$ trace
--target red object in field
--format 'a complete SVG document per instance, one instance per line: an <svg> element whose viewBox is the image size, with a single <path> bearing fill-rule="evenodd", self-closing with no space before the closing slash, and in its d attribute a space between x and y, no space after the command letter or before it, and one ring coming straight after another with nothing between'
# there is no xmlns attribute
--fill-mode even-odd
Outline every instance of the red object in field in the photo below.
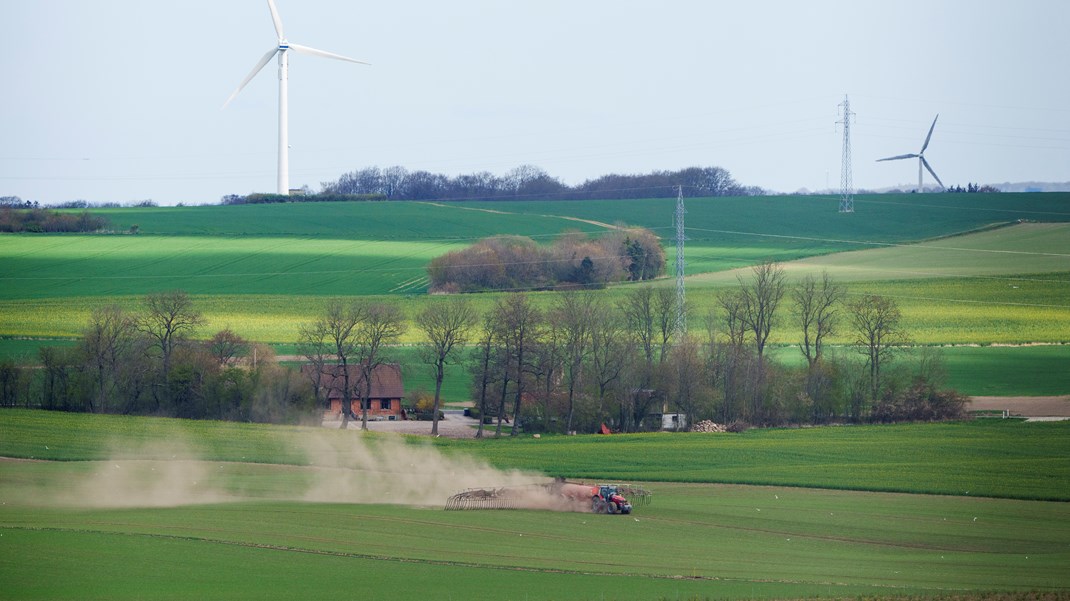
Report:
<svg viewBox="0 0 1070 601"><path fill-rule="evenodd" d="M601 426L600 433L606 435L612 434L612 431L603 423Z"/></svg>

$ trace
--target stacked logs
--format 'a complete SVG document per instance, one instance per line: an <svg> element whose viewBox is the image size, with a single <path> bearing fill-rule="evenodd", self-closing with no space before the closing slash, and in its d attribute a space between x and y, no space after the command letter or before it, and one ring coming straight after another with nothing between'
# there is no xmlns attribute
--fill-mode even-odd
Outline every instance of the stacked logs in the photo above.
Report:
<svg viewBox="0 0 1070 601"><path fill-rule="evenodd" d="M716 423L710 420L705 420L698 422L691 427L690 431L694 432L713 433L723 433L727 432L727 427L724 425Z"/></svg>

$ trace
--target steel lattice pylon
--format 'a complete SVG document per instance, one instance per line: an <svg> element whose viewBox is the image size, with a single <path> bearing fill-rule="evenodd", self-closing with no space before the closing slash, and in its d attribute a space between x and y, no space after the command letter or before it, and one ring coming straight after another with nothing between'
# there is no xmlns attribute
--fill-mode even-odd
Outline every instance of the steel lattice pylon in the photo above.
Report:
<svg viewBox="0 0 1070 601"><path fill-rule="evenodd" d="M841 105L843 118L838 123L843 124L843 143L841 173L841 190L839 206L839 213L854 213L851 156L850 125L851 117L855 114L851 112L847 95Z"/></svg>

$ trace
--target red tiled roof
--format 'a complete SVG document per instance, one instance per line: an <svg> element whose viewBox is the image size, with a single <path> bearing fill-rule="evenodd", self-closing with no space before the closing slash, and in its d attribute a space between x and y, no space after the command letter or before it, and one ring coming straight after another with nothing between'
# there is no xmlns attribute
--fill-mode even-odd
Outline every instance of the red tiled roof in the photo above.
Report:
<svg viewBox="0 0 1070 601"><path fill-rule="evenodd" d="M380 364L372 371L371 378L372 382L370 400L380 399L404 398L404 389L400 366L396 364ZM341 399L343 395L344 381L342 367L335 365L324 366L324 372L321 382L321 386L328 391L328 399ZM346 367L349 373L351 392L353 399L360 398L363 390L363 378L360 367L356 365L350 365ZM301 366L302 373L311 374L314 366L308 364Z"/></svg>

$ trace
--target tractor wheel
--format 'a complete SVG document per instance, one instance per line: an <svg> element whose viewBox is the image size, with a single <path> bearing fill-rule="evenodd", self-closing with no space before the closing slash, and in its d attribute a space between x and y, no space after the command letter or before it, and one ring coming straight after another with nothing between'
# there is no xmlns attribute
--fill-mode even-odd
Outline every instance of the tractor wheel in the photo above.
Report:
<svg viewBox="0 0 1070 601"><path fill-rule="evenodd" d="M606 513L611 514L615 514L619 513L619 507L617 503L612 501L607 504L606 509Z"/></svg>

